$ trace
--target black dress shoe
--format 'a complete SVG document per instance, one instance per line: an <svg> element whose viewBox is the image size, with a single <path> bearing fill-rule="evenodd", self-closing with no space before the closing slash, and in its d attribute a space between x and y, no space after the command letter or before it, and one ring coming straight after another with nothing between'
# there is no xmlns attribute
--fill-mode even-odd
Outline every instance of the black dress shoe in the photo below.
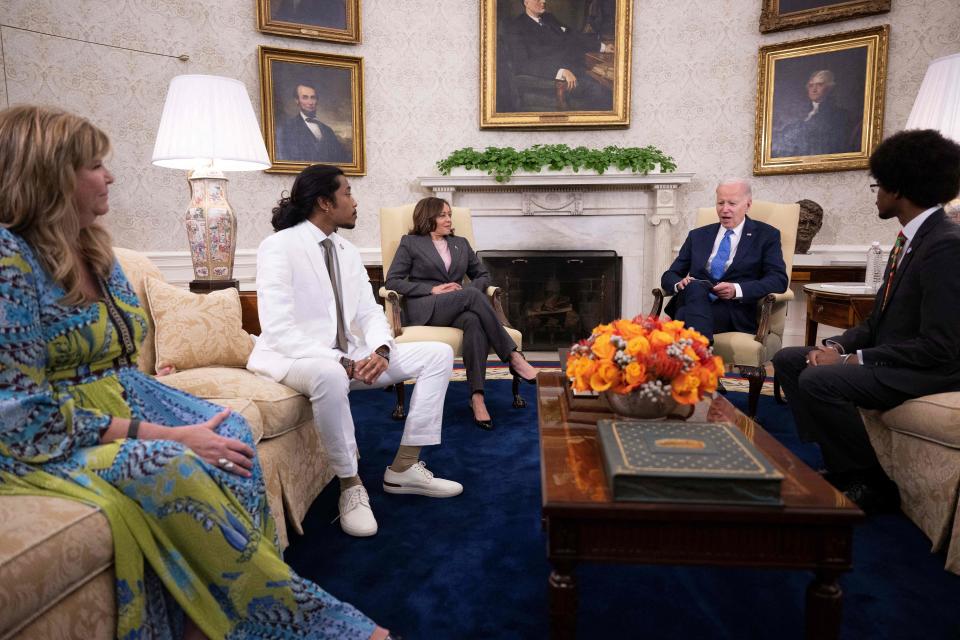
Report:
<svg viewBox="0 0 960 640"><path fill-rule="evenodd" d="M492 420L493 419L482 420L475 418L474 419L476 426L485 431L490 431L494 430L494 426Z"/></svg>
<svg viewBox="0 0 960 640"><path fill-rule="evenodd" d="M854 481L848 485L844 491L844 495L859 506L868 516L897 510L899 506L899 494L895 486L883 487L874 484L870 484L860 481Z"/></svg>
<svg viewBox="0 0 960 640"><path fill-rule="evenodd" d="M508 364L508 369L511 375L529 384L534 385L536 384L536 377L529 379L522 376L516 371L512 364ZM518 350L515 351L521 355L526 360L522 352Z"/></svg>

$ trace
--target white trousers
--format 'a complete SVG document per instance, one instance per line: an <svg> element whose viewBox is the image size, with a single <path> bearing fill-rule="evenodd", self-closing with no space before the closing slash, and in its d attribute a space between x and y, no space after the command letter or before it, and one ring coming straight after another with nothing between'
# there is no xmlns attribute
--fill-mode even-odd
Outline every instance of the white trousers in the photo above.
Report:
<svg viewBox="0 0 960 640"><path fill-rule="evenodd" d="M315 423L333 469L338 477L349 477L357 475L358 468L355 429L348 399L349 391L381 388L412 378L416 379L400 445L417 446L437 445L441 442L442 415L445 395L452 372L453 352L449 345L437 342L417 342L397 345L392 351L388 368L371 386L357 380L348 380L345 369L336 361L324 358L310 358L296 359L281 382L310 398Z"/></svg>

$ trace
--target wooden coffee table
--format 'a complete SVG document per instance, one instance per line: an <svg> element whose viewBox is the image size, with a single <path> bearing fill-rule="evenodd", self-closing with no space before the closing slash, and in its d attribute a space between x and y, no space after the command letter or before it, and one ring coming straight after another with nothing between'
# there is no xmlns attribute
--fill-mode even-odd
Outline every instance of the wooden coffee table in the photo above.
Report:
<svg viewBox="0 0 960 640"><path fill-rule="evenodd" d="M560 373L539 373L538 392L543 520L548 540L548 557L553 569L549 578L551 638L575 638L578 591L573 571L579 562L592 562L703 565L811 570L815 573L806 593L806 638L838 638L841 620L840 575L851 568L853 527L865 518L859 509L722 396L700 403L692 419L734 423L785 476L782 488L783 507L625 502L612 502L596 438L596 419L605 416L603 404L598 403L594 411L580 407L571 410Z"/></svg>

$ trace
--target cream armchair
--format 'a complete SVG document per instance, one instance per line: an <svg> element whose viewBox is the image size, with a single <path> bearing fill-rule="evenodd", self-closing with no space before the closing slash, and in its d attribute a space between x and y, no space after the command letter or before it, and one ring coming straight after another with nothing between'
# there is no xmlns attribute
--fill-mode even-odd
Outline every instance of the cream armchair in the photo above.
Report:
<svg viewBox="0 0 960 640"><path fill-rule="evenodd" d="M379 292L385 302L388 321L393 331L397 343L436 341L447 343L453 348L455 357L461 357L463 336L461 330L450 327L418 326L403 326L401 320L402 295L384 287ZM384 207L380 209L381 252L384 276L388 273L401 239L413 226L414 203L397 207ZM464 238L475 248L470 209L452 206L453 225L457 235ZM501 301L502 292L499 287L490 286L486 292L498 317L519 349L522 349L522 334L510 326L504 314ZM404 415L404 385L397 385L397 406L393 414L394 419L402 419ZM514 376L512 386L513 406L519 408L526 406L526 402L519 394L519 378Z"/></svg>
<svg viewBox="0 0 960 640"><path fill-rule="evenodd" d="M766 372L765 365L782 346L788 301L794 297L789 287L799 215L799 205L755 200L748 214L752 219L772 225L780 231L782 251L788 278L788 286L785 292L766 296L758 302L758 328L755 334L735 332L717 333L714 337L714 353L720 356L728 368L736 367L749 382L748 413L751 417L755 416L760 393ZM696 228L718 221L715 207L698 209ZM668 294L658 288L653 290L654 302L651 314L659 316L662 311L664 298Z"/></svg>

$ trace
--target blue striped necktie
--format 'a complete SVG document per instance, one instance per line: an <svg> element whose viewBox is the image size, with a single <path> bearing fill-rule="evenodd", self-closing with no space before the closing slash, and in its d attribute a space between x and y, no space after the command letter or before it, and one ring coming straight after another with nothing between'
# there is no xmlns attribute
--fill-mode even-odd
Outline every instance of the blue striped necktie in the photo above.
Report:
<svg viewBox="0 0 960 640"><path fill-rule="evenodd" d="M714 282L719 282L726 269L726 263L729 258L731 249L731 237L734 233L732 229L727 229L721 241L716 254L710 264L710 273L711 277Z"/></svg>

